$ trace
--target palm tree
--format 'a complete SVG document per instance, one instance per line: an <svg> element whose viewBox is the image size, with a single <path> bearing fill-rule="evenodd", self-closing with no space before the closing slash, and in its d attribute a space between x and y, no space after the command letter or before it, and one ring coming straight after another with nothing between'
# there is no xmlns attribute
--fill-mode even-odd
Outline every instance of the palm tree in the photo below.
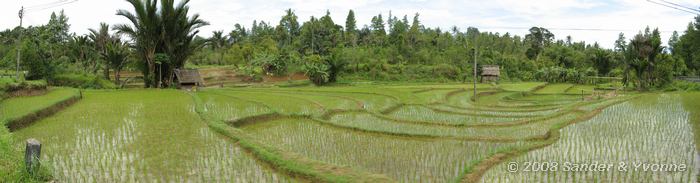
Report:
<svg viewBox="0 0 700 183"><path fill-rule="evenodd" d="M134 13L121 9L117 11L117 14L126 18L134 25L121 24L115 25L113 29L118 31L116 33L127 35L132 39L136 53L137 58L145 62L144 63L142 71L144 78L145 87L156 87L154 81L155 75L155 59L154 59L159 42L162 28L161 23L161 19L158 12L157 4L157 0L125 0L128 2L134 7Z"/></svg>
<svg viewBox="0 0 700 183"><path fill-rule="evenodd" d="M225 50L228 46L228 36L224 36L223 31L214 31L212 37L208 40L211 47L215 52L219 52L219 57L217 65L218 64L222 64L223 59L225 51Z"/></svg>
<svg viewBox="0 0 700 183"><path fill-rule="evenodd" d="M69 42L70 48L75 62L82 65L85 70L93 70L93 72L96 72L97 62L93 59L94 53L94 48L93 44L94 44L88 36L74 36Z"/></svg>
<svg viewBox="0 0 700 183"><path fill-rule="evenodd" d="M120 83L120 71L126 64L130 55L129 43L124 42L118 38L114 38L109 41L105 46L105 52L101 54L108 66L114 70L115 83L118 84Z"/></svg>
<svg viewBox="0 0 700 183"><path fill-rule="evenodd" d="M199 32L198 29L203 26L209 25L209 23L199 18L199 14L195 14L188 18L189 8L187 4L190 0L182 0L176 5L174 4L174 0L161 0L161 17L163 29L161 33L161 40L164 47L162 52L168 54L169 62L164 65L164 73L160 73L167 80L163 82L165 87L172 81L172 72L174 69L184 67L185 62L196 50L201 49L204 45L203 43L193 42L193 40Z"/></svg>
<svg viewBox="0 0 700 183"><path fill-rule="evenodd" d="M188 57L192 55L195 50L200 49L203 44L193 43L193 39L199 31L196 29L209 24L200 19L198 13L188 17L189 8L187 4L190 0L182 0L179 4L175 5L174 0L163 0L158 3L158 0L126 0L135 8L133 13L126 10L119 10L116 14L128 18L132 25L118 24L114 28L118 33L128 35L134 41L137 57L145 61L145 66L143 70L145 83L147 87L167 87L171 80L172 76L172 70L176 68L182 68ZM161 63L157 66L163 69L161 73L155 70L156 67L155 54L166 54L169 58L167 63ZM160 80L165 77L165 81Z"/></svg>
<svg viewBox="0 0 700 183"><path fill-rule="evenodd" d="M104 57L106 53L106 47L108 43L112 41L112 37L109 32L109 26L108 24L103 22L104 23L100 23L100 27L99 30L92 29L88 29L90 33L88 37L96 44L94 44L95 48L99 53L103 62L103 72L105 79L109 80L109 76L110 66L109 64Z"/></svg>

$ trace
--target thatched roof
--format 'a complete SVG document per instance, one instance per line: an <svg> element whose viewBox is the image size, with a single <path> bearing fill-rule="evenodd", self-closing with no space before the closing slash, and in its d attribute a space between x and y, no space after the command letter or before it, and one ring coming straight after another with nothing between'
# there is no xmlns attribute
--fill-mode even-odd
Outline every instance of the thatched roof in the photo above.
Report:
<svg viewBox="0 0 700 183"><path fill-rule="evenodd" d="M500 69L498 65L486 65L482 66L482 76L500 76Z"/></svg>
<svg viewBox="0 0 700 183"><path fill-rule="evenodd" d="M199 71L195 69L175 69L174 72L176 76L179 83L180 84L201 84L202 80L200 76Z"/></svg>

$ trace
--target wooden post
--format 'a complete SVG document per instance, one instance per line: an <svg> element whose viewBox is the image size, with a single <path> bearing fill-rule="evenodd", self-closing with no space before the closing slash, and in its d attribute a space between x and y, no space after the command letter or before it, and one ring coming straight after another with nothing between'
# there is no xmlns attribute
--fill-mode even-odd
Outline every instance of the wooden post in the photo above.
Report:
<svg viewBox="0 0 700 183"><path fill-rule="evenodd" d="M40 159L41 149L41 143L37 140L32 138L27 140L26 143L25 159L25 163L27 170L30 174L34 174L38 172L40 166L39 157Z"/></svg>

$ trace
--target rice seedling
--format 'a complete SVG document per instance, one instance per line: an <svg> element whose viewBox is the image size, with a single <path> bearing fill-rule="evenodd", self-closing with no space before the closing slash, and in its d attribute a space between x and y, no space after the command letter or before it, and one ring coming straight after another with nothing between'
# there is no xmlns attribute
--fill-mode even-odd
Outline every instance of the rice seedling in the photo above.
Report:
<svg viewBox="0 0 700 183"><path fill-rule="evenodd" d="M271 113L273 110L261 104L225 95L220 95L209 92L200 92L196 94L201 98L204 103L204 110L205 112L213 114L215 118L220 119L226 121L234 121L243 118L258 115L264 114Z"/></svg>
<svg viewBox="0 0 700 183"><path fill-rule="evenodd" d="M283 92L273 91L268 93L279 96L283 97L287 97L298 98L310 101L321 105L321 107L327 110L332 109L359 109L363 107L361 102L348 97L340 96L330 96L322 94L314 94L294 92Z"/></svg>
<svg viewBox="0 0 700 183"><path fill-rule="evenodd" d="M426 107L420 106L406 106L388 114L387 115L397 119L406 120L422 121L438 123L467 125L472 124L494 123L503 122L507 122L519 120L528 119L528 117L509 116L499 117L490 117L476 116L457 114L441 112L436 112Z"/></svg>
<svg viewBox="0 0 700 183"><path fill-rule="evenodd" d="M524 92L531 91L539 87L541 87L545 85L547 83L539 82L519 82L517 83L503 83L499 85L500 88L507 91L511 91Z"/></svg>
<svg viewBox="0 0 700 183"><path fill-rule="evenodd" d="M44 157L52 168L57 180L64 182L244 182L286 182L295 181L258 164L254 159L236 145L213 134L205 124L195 113L191 98L186 94L172 90L138 90L136 91L96 92L86 92L83 101L55 115L14 133L17 139L36 138L43 143Z"/></svg>
<svg viewBox="0 0 700 183"><path fill-rule="evenodd" d="M28 97L21 97L8 99L1 101L0 106L0 122L4 124L18 118L25 116L42 109L47 108L55 104L68 99L79 96L79 91L75 89L63 88L57 88L52 90L48 93L44 95Z"/></svg>
<svg viewBox="0 0 700 183"><path fill-rule="evenodd" d="M219 91L211 91L213 92L257 102L266 106L276 112L284 114L316 115L322 114L324 110L322 105L306 99L295 97L284 96L276 95L272 93L267 93L250 91L242 90L221 90Z"/></svg>
<svg viewBox="0 0 700 183"><path fill-rule="evenodd" d="M401 182L444 182L454 179L465 167L470 161L482 158L500 149L526 145L526 142L503 143L487 142L470 142L454 140L423 140L408 138L398 138L391 136L375 135L359 132L327 127L318 123L306 121L302 119L280 119L242 128L245 132L262 142L318 160L330 163L364 169L372 172L385 174Z"/></svg>
<svg viewBox="0 0 700 183"><path fill-rule="evenodd" d="M415 93L416 97L422 98L422 99L428 103L440 103L446 101L448 94L455 92L463 91L463 89L433 89L423 92Z"/></svg>
<svg viewBox="0 0 700 183"><path fill-rule="evenodd" d="M561 110L561 107L559 108L548 109L536 111L507 111L485 110L476 110L472 109L458 108L453 106L441 104L434 105L429 105L430 108L439 110L465 114L469 115L482 116L491 116L500 117L498 116L507 117L533 117L551 114L555 113Z"/></svg>
<svg viewBox="0 0 700 183"><path fill-rule="evenodd" d="M574 86L573 84L549 84L545 86L545 87L535 91L534 93L539 94L560 94L564 93L570 88Z"/></svg>
<svg viewBox="0 0 700 183"><path fill-rule="evenodd" d="M700 103L696 102L700 100L700 92L691 92L687 93L681 94L684 108L690 112L690 122L693 128L693 129L695 136L694 140L696 144L696 149L700 147Z"/></svg>
<svg viewBox="0 0 700 183"><path fill-rule="evenodd" d="M414 84L410 85L387 86L384 86L384 88L388 88L403 89L405 88L410 89L430 88L441 89L457 89L461 88L468 89L473 89L474 85L470 83L466 84L460 83L458 84L430 84L418 85ZM495 88L494 87L494 86L490 84L482 83L478 83L477 85L477 89Z"/></svg>
<svg viewBox="0 0 700 183"><path fill-rule="evenodd" d="M579 114L574 113L552 118L513 125L488 127L464 127L442 126L431 126L423 124L400 122L380 117L367 113L350 112L352 113L345 113L332 116L327 122L352 129L359 129L366 131L408 136L435 137L442 137L458 139L477 139L498 141L517 140L522 140L542 136L546 133L550 126L575 119Z"/></svg>
<svg viewBox="0 0 700 183"><path fill-rule="evenodd" d="M593 85L576 85L566 90L566 92L564 93L571 94L589 94L593 93L595 86Z"/></svg>
<svg viewBox="0 0 700 183"><path fill-rule="evenodd" d="M644 97L611 107L589 120L564 128L561 132L561 139L550 146L534 151L508 161L514 163L504 163L493 168L482 178L482 182L592 182L696 182L700 166L696 157L697 152L694 147L693 136L689 122L689 113L681 104L679 96L666 94ZM523 170L512 172L508 172L508 164L516 163L525 166L526 162L555 163L559 165L557 170L539 171ZM595 164L611 164L614 168L595 171L584 171L581 166L586 164L590 165ZM618 169L622 163L626 165L627 169Z"/></svg>
<svg viewBox="0 0 700 183"><path fill-rule="evenodd" d="M528 94L514 91L527 91L540 87L542 83L528 83L523 85L509 84L506 92L489 85L479 85L479 99L473 103L471 88L465 85L415 86L264 88L209 89L188 94L173 90L89 91L84 99L74 106L15 134L18 140L33 137L45 143L45 159L60 182L296 182L288 176L301 176L306 181L329 181L370 180L387 181L388 177L400 182L439 182L456 181L482 161L500 153L548 144L552 137L550 129L566 125L601 108L627 100L635 95L588 101L581 101L578 95L554 94ZM671 147L658 144L687 140L683 133L640 138L644 128L629 130L618 136L604 134L642 125L657 133L679 130L683 125L664 127L658 121L684 118L672 117L683 113L680 105L671 105L678 97L662 97L659 101L636 105L629 102L612 114L565 128L559 142L517 158L518 161L552 159L560 161L571 159L584 162L607 161L609 157L670 162L690 161L687 157L696 151L676 150L671 155L687 158L661 158L662 151L648 149ZM640 173L631 175L590 173L582 174L554 172L534 174L504 172L499 164L482 177L484 182L519 182L626 181L639 179L681 181L691 180L697 172L656 175ZM654 118L657 122L646 121L614 126L615 117L624 114L641 116L635 113L649 113L645 118L663 113L668 116ZM668 107L653 114L650 109L636 106ZM227 122L246 121L240 125ZM581 126L589 123L597 124L590 127ZM637 150L620 154L612 152ZM671 140L653 141L667 137ZM629 141L628 136L640 139ZM624 121L630 121L634 117L626 117ZM609 141L600 137L611 137Z"/></svg>

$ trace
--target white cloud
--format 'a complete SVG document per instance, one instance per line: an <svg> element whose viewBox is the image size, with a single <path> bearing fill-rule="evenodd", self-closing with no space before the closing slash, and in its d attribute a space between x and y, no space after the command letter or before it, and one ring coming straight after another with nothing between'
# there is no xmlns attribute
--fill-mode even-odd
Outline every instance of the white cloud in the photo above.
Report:
<svg viewBox="0 0 700 183"><path fill-rule="evenodd" d="M292 8L299 17L300 21L306 21L311 16L323 16L328 9L337 24L344 25L345 17L350 9L355 10L358 25L369 24L371 17L381 13L387 16L390 10L394 16L401 17L406 13L410 20L416 12L420 13L422 23L429 27L440 27L446 30L455 25L463 30L470 26L479 27L483 30L522 35L526 34L529 26L538 26L556 28L589 28L623 30L628 37L647 26L654 27L667 31L677 30L682 33L694 15L640 0L493 0L489 1L475 0L460 1L456 0L411 0L407 1L389 0L287 0L265 1L217 0L192 0L190 4L192 12L198 13L212 24L201 29L201 35L208 36L215 30L229 31L236 22L249 27L253 20L263 20L276 25L285 9ZM64 9L72 25L72 31L82 34L86 33L88 28L96 27L101 21L113 24L127 22L124 18L114 15L117 9L131 9L124 0L78 0L80 1L57 8L27 13L24 25L38 25L46 23L51 12ZM18 25L17 11L22 4L26 6L49 3L57 0L10 0L2 3L0 7L0 29L12 28ZM559 39L570 35L576 40L584 40L591 43L596 41L609 48L617 37L619 31L577 31L552 29ZM696 0L670 0L678 3L695 7L700 6ZM665 40L670 36L670 32L662 32Z"/></svg>

